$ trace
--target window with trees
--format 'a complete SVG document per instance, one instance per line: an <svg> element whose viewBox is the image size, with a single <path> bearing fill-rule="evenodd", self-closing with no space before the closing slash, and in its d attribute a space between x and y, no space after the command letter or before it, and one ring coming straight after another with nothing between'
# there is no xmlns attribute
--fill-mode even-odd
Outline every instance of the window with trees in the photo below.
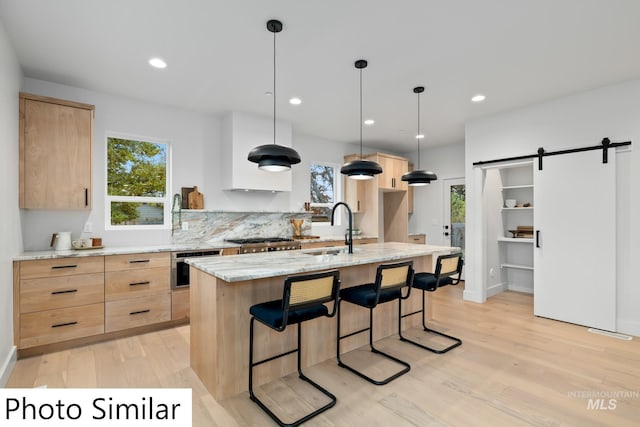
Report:
<svg viewBox="0 0 640 427"><path fill-rule="evenodd" d="M340 189L336 165L313 163L310 169L310 203L312 211L312 222L329 222L331 218L331 211L334 204L340 200Z"/></svg>
<svg viewBox="0 0 640 427"><path fill-rule="evenodd" d="M163 228L169 226L170 219L168 195L169 181L169 148L168 143L146 139L109 136L107 142L106 227L111 229L152 228Z"/></svg>

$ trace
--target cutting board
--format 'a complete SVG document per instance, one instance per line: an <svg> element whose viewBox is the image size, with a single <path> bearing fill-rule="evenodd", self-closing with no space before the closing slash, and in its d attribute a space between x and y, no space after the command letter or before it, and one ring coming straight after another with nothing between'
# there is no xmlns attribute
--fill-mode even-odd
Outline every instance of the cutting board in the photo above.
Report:
<svg viewBox="0 0 640 427"><path fill-rule="evenodd" d="M188 194L188 208L191 209L204 209L204 201L203 194L198 191L198 187L194 185L193 190L193 191Z"/></svg>

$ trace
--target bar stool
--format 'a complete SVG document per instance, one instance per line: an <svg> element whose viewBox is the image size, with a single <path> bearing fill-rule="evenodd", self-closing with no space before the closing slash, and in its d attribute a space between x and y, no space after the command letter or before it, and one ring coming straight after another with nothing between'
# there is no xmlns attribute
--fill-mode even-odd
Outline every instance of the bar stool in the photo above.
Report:
<svg viewBox="0 0 640 427"><path fill-rule="evenodd" d="M384 385L410 371L410 364L395 357L376 349L373 344L373 310L377 305L398 299L399 300L408 298L410 294L413 272L413 261L379 265L377 269L375 283L364 284L341 290L338 305L337 330L337 358L339 366L347 369L355 374L376 385ZM372 353L378 354L403 366L404 368L382 380L375 380L342 361L340 351L340 341L344 339L369 330L369 345ZM369 309L369 327L342 336L340 332L341 305L345 301ZM406 287L408 292L403 296L401 290Z"/></svg>
<svg viewBox="0 0 640 427"><path fill-rule="evenodd" d="M425 291L434 292L440 287L448 285L457 285L460 281L463 264L462 253L455 253L453 254L439 256L437 260L435 273L416 273L413 280L413 287L422 290L422 309L402 315L401 301L399 307L399 332L400 340L413 344L422 348L438 354L443 354L462 344L460 339L432 329L427 327L425 319ZM451 345L442 349L438 349L432 348L411 340L402 335L402 319L408 316L414 315L422 312L422 323L424 331L442 336L454 341ZM455 279L451 276L457 276Z"/></svg>
<svg viewBox="0 0 640 427"><path fill-rule="evenodd" d="M285 279L283 297L282 299L254 305L250 309L251 318L250 325L250 349L249 390L250 398L274 420L281 426L297 426L334 406L336 402L335 396L319 385L304 375L301 369L301 336L302 322L324 316L332 318L335 314L338 301L339 289L339 273L336 269L321 273L288 277ZM253 368L257 366L293 353L297 353L297 366L299 378L309 383L329 398L330 402L322 407L291 423L285 423L261 401L255 395L253 389ZM255 319L277 332L282 332L289 324L298 324L297 337L297 348L256 362L253 359L254 333L254 323ZM325 304L330 302L334 302L331 314Z"/></svg>

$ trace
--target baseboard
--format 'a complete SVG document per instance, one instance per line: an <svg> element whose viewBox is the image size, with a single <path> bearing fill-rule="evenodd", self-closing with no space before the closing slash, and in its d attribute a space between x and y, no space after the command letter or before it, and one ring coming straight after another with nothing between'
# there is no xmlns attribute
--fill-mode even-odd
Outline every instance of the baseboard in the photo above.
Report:
<svg viewBox="0 0 640 427"><path fill-rule="evenodd" d="M485 302L482 298L481 294L465 289L463 292L463 300L473 302L479 303L483 303Z"/></svg>
<svg viewBox="0 0 640 427"><path fill-rule="evenodd" d="M620 333L634 336L635 337L640 337L640 322L638 321L627 320L618 318L616 323L617 325L617 332Z"/></svg>
<svg viewBox="0 0 640 427"><path fill-rule="evenodd" d="M5 387L8 382L10 376L13 368L17 360L17 351L16 346L12 346L12 347L5 360L0 367L0 387Z"/></svg>
<svg viewBox="0 0 640 427"><path fill-rule="evenodd" d="M533 294L533 290L532 288L527 286L515 285L509 284L508 286L508 290L513 291L531 294Z"/></svg>
<svg viewBox="0 0 640 427"><path fill-rule="evenodd" d="M502 292L507 290L508 288L506 283L500 283L491 286L487 288L487 298L488 298Z"/></svg>

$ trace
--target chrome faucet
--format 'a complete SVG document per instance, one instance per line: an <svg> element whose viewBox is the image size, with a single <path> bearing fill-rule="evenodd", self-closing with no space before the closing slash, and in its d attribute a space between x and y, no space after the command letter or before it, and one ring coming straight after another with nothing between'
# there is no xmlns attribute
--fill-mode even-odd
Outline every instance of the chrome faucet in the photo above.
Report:
<svg viewBox="0 0 640 427"><path fill-rule="evenodd" d="M353 239L352 228L353 230L352 223L352 212L350 208L347 203L341 202L337 202L334 206L332 210L331 223L332 227L334 225L335 211L338 206L343 205L347 209L349 218L349 227L348 234L345 234L345 243L348 247L348 253L353 255Z"/></svg>

